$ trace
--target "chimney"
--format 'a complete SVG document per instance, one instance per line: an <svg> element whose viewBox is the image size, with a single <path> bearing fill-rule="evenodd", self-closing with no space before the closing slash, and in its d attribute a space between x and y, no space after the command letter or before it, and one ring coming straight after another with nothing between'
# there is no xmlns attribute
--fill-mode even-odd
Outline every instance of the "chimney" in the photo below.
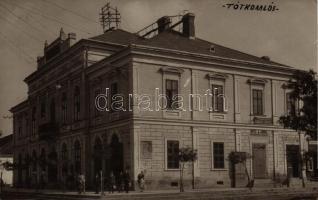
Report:
<svg viewBox="0 0 318 200"><path fill-rule="evenodd" d="M170 26L171 20L168 16L165 16L161 17L161 18L157 20L158 29L158 33L162 33L163 32L166 30L168 30Z"/></svg>
<svg viewBox="0 0 318 200"><path fill-rule="evenodd" d="M194 21L195 15L192 13L187 13L187 14L183 16L182 20L183 24L183 32L184 36L189 37L187 38L194 39L195 37L195 30Z"/></svg>
<svg viewBox="0 0 318 200"><path fill-rule="evenodd" d="M71 46L76 43L76 34L74 33L68 33L69 46Z"/></svg>

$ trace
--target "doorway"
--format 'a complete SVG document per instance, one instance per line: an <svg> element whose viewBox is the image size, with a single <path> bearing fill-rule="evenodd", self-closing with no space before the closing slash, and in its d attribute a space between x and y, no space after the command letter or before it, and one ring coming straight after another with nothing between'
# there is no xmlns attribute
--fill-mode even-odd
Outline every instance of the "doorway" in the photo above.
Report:
<svg viewBox="0 0 318 200"><path fill-rule="evenodd" d="M123 171L123 145L119 140L118 136L114 134L112 137L110 147L110 169L114 174L117 178L118 177L120 172Z"/></svg>
<svg viewBox="0 0 318 200"><path fill-rule="evenodd" d="M256 143L252 145L253 163L253 172L254 178L266 178L266 162L266 144Z"/></svg>
<svg viewBox="0 0 318 200"><path fill-rule="evenodd" d="M287 168L287 173L289 176L290 177L299 177L300 173L300 169L299 164L300 166L299 149L299 145L286 145L286 150Z"/></svg>

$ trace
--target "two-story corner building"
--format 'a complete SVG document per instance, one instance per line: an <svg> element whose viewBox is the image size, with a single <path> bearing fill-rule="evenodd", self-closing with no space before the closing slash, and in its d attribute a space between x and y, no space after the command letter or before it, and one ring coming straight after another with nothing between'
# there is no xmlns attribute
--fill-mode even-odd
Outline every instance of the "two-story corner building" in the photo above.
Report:
<svg viewBox="0 0 318 200"><path fill-rule="evenodd" d="M191 147L198 150L198 160L185 169L185 183L197 187L231 187L231 177L228 156L233 151L246 152L252 155L252 159L247 160L247 171L255 181L255 185L264 185L272 182L273 177L288 174L292 177L299 177L301 173L298 151L307 149L304 136L291 130L283 129L278 123L279 117L293 110L295 105L288 99L288 91L283 87L294 69L272 61L266 56L259 58L197 38L195 34L194 14L188 13L183 16L181 21L173 24L170 17L162 17L157 22L157 28L149 32L158 32L152 37L145 37L119 29L110 29L103 34L89 39L83 39L75 43L75 34L65 34L62 29L58 38L50 44L45 44L43 57L38 57L38 69L25 79L29 87L27 100L11 109L14 115L14 159L19 167L14 172L14 184L18 187L55 187L60 186L72 188L75 184L76 174L85 174L87 187L94 186L96 174L102 170L106 178L112 171L117 177L121 170L129 169L132 180L136 181L138 173L145 171L147 187L153 189L172 188L178 186L179 172L178 150L182 147ZM119 93L123 99L122 104L125 110L97 110L96 106L104 108L117 103L111 97ZM237 170L239 177L245 177L244 171ZM182 25L181 32L175 31L174 27ZM180 94L182 98L173 98L176 94Z"/></svg>

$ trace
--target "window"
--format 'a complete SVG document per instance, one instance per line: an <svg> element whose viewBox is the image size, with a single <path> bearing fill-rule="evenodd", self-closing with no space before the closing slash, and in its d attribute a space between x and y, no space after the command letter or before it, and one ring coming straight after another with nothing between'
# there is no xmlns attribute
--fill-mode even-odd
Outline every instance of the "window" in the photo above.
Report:
<svg viewBox="0 0 318 200"><path fill-rule="evenodd" d="M117 83L113 83L111 84L110 93L111 93L110 100L110 111L114 112L115 110L116 112L116 104L113 104L113 103L115 100L114 96L115 97L118 93L118 85Z"/></svg>
<svg viewBox="0 0 318 200"><path fill-rule="evenodd" d="M55 100L54 97L51 101L50 108L50 118L51 122L55 122Z"/></svg>
<svg viewBox="0 0 318 200"><path fill-rule="evenodd" d="M66 92L63 92L62 95L61 104L61 108L62 114L61 112L62 116L62 122L64 125L67 121L67 96Z"/></svg>
<svg viewBox="0 0 318 200"><path fill-rule="evenodd" d="M179 169L179 141L173 141L169 140L171 141L167 141L167 168L170 169Z"/></svg>
<svg viewBox="0 0 318 200"><path fill-rule="evenodd" d="M213 96L212 101L212 105L213 111L218 112L223 112L224 110L224 98L223 94L224 96L223 86L221 85L214 85L213 83L212 88L212 94Z"/></svg>
<svg viewBox="0 0 318 200"><path fill-rule="evenodd" d="M34 135L36 131L36 109L35 105L32 109L32 134Z"/></svg>
<svg viewBox="0 0 318 200"><path fill-rule="evenodd" d="M220 142L214 142L213 145L213 168L216 169L223 169L225 167L224 162L224 143Z"/></svg>
<svg viewBox="0 0 318 200"><path fill-rule="evenodd" d="M76 86L74 92L74 119L75 121L79 120L80 112L80 91L79 86Z"/></svg>
<svg viewBox="0 0 318 200"><path fill-rule="evenodd" d="M74 145L74 153L75 167L75 171L78 175L81 171L81 146L79 142L80 141L76 141Z"/></svg>
<svg viewBox="0 0 318 200"><path fill-rule="evenodd" d="M44 96L41 101L41 118L45 118L46 116L46 99Z"/></svg>
<svg viewBox="0 0 318 200"><path fill-rule="evenodd" d="M295 99L291 98L291 93L286 93L286 110L288 115L291 115L295 114L296 110L296 108Z"/></svg>
<svg viewBox="0 0 318 200"><path fill-rule="evenodd" d="M253 110L253 114L256 115L263 115L263 90L258 89L254 89L252 90Z"/></svg>
<svg viewBox="0 0 318 200"><path fill-rule="evenodd" d="M174 102L177 102L177 98L176 98L178 94L178 81L176 80L171 80L167 79L166 82L166 88L167 104L167 109L177 109L178 107L178 105ZM175 100L174 98L175 96Z"/></svg>
<svg viewBox="0 0 318 200"><path fill-rule="evenodd" d="M18 135L21 136L22 134L22 118L19 114L17 122L18 120L17 124L18 122Z"/></svg>
<svg viewBox="0 0 318 200"><path fill-rule="evenodd" d="M67 147L65 143L62 145L61 155L61 159L65 161L67 160Z"/></svg>
<svg viewBox="0 0 318 200"><path fill-rule="evenodd" d="M96 108L95 103L95 101L97 97L101 92L100 93L100 89L96 89L98 90L95 90L94 98L93 102L94 100L94 105L93 103L94 107L94 116L96 117L100 116L100 111Z"/></svg>

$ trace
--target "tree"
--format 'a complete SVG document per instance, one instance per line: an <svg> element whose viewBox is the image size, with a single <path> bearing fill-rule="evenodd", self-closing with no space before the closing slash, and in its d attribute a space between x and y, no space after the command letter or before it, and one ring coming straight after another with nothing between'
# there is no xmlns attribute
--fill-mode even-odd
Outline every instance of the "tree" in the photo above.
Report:
<svg viewBox="0 0 318 200"><path fill-rule="evenodd" d="M291 90L290 95L291 100L295 102L296 107L302 102L303 106L300 108L295 112L290 112L286 115L280 117L280 123L284 125L284 127L293 129L297 131L302 131L313 138L317 138L317 80L315 79L316 73L312 70L306 71L296 70L293 74L292 78L288 82L285 86L286 88Z"/></svg>
<svg viewBox="0 0 318 200"><path fill-rule="evenodd" d="M232 186L235 187L236 187L236 173L235 168L236 164L242 163L243 164L245 169L245 173L248 179L247 187L251 187L250 188L254 186L250 184L254 181L252 179L251 181L250 175L249 175L246 163L247 160L252 158L252 157L249 153L245 152L238 152L234 151L229 154L228 158L230 162L232 170L232 176L233 182Z"/></svg>
<svg viewBox="0 0 318 200"><path fill-rule="evenodd" d="M186 148L182 148L179 150L179 154L180 170L180 192L184 192L183 178L183 174L185 166L186 163L193 162L196 160L197 160L197 150L195 150L189 147L184 147Z"/></svg>
<svg viewBox="0 0 318 200"><path fill-rule="evenodd" d="M300 139L301 131L312 138L317 139L317 81L315 77L316 73L312 70L307 71L295 70L291 78L284 87L291 90L289 98L293 103L293 107L294 111L290 112L285 115L280 117L279 122L286 128L295 129L298 133ZM299 154L300 158L300 163L302 171L301 178L302 176L302 184L305 188L305 182L303 174L304 160L302 153L300 148ZM302 106L299 105L302 104Z"/></svg>

